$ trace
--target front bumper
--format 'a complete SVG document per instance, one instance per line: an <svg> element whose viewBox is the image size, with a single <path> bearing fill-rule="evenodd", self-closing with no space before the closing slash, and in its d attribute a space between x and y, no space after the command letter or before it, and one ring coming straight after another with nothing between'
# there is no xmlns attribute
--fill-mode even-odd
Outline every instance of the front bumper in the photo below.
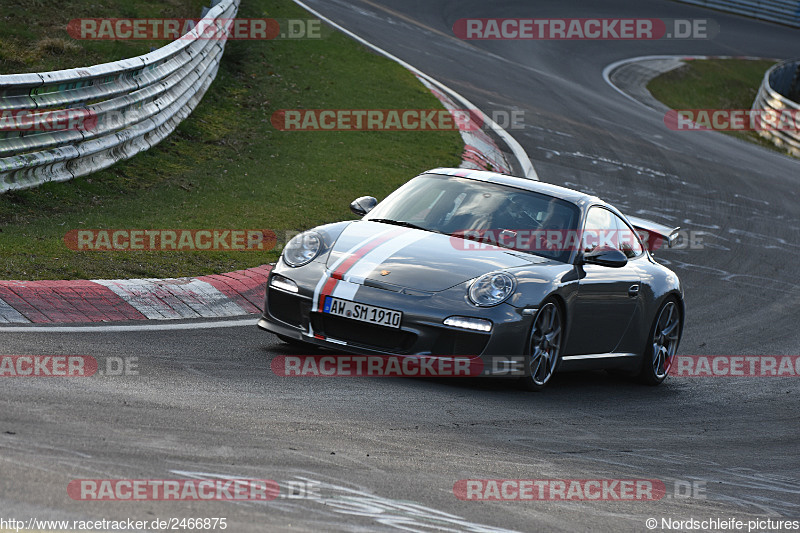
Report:
<svg viewBox="0 0 800 533"><path fill-rule="evenodd" d="M402 311L403 317L400 328L388 328L319 312L312 309L312 295L309 290L291 294L267 285L264 314L257 324L261 329L286 337L338 352L369 355L446 356L479 357L483 360L485 374L505 374L509 368L497 362L514 357L515 362L522 360L533 315L504 303L491 308L478 308L465 301L462 286L428 296L410 295L374 287L360 286L354 300L361 303ZM491 332L480 332L444 325L444 319L451 316L465 316L490 320L493 324Z"/></svg>

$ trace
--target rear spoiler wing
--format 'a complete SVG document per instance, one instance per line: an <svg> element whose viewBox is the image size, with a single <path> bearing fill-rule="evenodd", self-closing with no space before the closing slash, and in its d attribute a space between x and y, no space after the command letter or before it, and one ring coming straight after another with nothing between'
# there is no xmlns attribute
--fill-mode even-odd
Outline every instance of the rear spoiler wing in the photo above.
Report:
<svg viewBox="0 0 800 533"><path fill-rule="evenodd" d="M632 224L642 240L645 246L649 251L653 252L661 248L666 244L667 247L672 247L678 236L679 227L671 228L667 226L641 218L631 216L627 216L628 221Z"/></svg>

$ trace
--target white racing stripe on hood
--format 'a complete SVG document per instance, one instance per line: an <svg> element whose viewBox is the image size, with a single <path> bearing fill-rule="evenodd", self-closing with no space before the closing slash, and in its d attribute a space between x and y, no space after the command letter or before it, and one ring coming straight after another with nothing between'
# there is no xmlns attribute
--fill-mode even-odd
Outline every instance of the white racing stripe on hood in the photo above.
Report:
<svg viewBox="0 0 800 533"><path fill-rule="evenodd" d="M373 240L379 238L395 229L391 227L387 229L369 237L359 242L348 250L329 268L327 268L325 272L316 285L313 297L312 306L312 310L318 309L319 305L319 296L322 289L332 273L348 258L357 250Z"/></svg>
<svg viewBox="0 0 800 533"><path fill-rule="evenodd" d="M332 292L331 296L342 299L349 300L353 300L357 291L361 285L360 285L346 281L340 280Z"/></svg>
<svg viewBox="0 0 800 533"><path fill-rule="evenodd" d="M343 280L360 285L364 283L365 278L383 262L396 253L406 247L427 237L427 232L419 231L411 231L386 242L368 253L364 257L354 264L352 268L343 276Z"/></svg>

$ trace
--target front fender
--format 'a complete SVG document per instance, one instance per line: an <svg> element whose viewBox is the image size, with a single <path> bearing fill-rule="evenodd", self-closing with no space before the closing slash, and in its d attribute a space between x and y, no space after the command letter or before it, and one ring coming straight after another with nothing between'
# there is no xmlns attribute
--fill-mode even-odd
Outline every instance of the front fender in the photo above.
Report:
<svg viewBox="0 0 800 533"><path fill-rule="evenodd" d="M507 303L517 308L522 309L538 308L541 302L550 295L555 295L564 300L564 303L570 302L573 294L577 289L578 277L575 266L562 263L550 263L542 265L532 265L508 270L517 278L517 289Z"/></svg>
<svg viewBox="0 0 800 533"><path fill-rule="evenodd" d="M515 307L519 315L531 315L531 324L532 317L545 299L551 296L561 306L564 313L565 321L564 330L565 338L569 338L570 330L572 323L570 310L574 301L577 296L579 277L577 270L573 265L553 262L545 265L537 265L529 267L523 267L512 270L518 282L516 293L505 303Z"/></svg>

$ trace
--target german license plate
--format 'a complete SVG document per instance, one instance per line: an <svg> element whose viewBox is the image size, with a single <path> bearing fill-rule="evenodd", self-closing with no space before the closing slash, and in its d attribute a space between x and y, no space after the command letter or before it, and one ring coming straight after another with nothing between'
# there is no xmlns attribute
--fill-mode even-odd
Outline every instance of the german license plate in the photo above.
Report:
<svg viewBox="0 0 800 533"><path fill-rule="evenodd" d="M400 328L402 317L402 312L364 304L357 303L328 296L325 301L323 312L372 324L396 328Z"/></svg>

